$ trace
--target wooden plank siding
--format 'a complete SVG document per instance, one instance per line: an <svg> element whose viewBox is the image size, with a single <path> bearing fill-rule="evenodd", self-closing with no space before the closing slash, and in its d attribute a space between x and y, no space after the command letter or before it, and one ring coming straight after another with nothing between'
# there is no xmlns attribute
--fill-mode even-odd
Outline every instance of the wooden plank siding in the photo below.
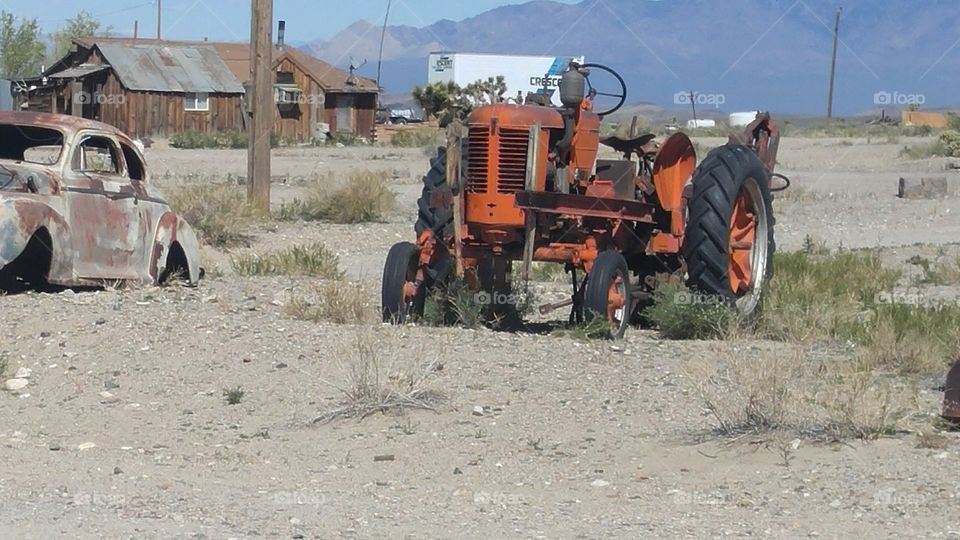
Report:
<svg viewBox="0 0 960 540"><path fill-rule="evenodd" d="M292 73L294 83L301 90L300 102L294 106L283 108L278 107L274 130L274 134L282 139L299 142L309 142L312 138L314 124L323 121L321 114L323 109L326 97L323 91L317 83L295 63L288 59L284 59L274 68L275 73L286 72Z"/></svg>
<svg viewBox="0 0 960 540"><path fill-rule="evenodd" d="M375 127L376 101L376 94L366 93L338 93L336 94L328 94L328 99L325 108L325 121L330 124L331 133L335 134L341 131L350 132L350 129L338 125L337 112L344 97L348 102L352 102L351 120L353 128L352 133L358 136L370 138Z"/></svg>
<svg viewBox="0 0 960 540"><path fill-rule="evenodd" d="M96 119L115 126L134 137L153 135L169 136L178 132L192 130L207 132L244 129L241 105L241 95L210 94L208 99L209 111L185 111L184 94L152 92L135 92L124 89L112 71L110 72L101 94L107 97L100 106L100 117Z"/></svg>
<svg viewBox="0 0 960 540"><path fill-rule="evenodd" d="M28 95L30 110L56 112L81 116L110 124L136 138L150 136L168 137L178 132L193 130L208 132L246 129L243 109L244 97L239 94L209 94L209 111L186 111L184 93L141 91L131 91L124 87L113 68L104 71L92 73L80 79L66 80ZM317 123L327 123L334 134L343 128L357 136L371 138L375 127L377 96L375 91L346 91L338 87L328 93L317 79L318 73L305 71L304 67L284 55L277 61L273 73L290 72L294 83L301 92L299 102L292 106L277 106L273 133L283 140L300 143L311 142ZM80 49L72 60L74 64L107 64L98 48ZM81 92L94 94L97 104L73 104L73 98ZM349 104L348 109L339 113L346 126L338 126L338 107L342 104Z"/></svg>

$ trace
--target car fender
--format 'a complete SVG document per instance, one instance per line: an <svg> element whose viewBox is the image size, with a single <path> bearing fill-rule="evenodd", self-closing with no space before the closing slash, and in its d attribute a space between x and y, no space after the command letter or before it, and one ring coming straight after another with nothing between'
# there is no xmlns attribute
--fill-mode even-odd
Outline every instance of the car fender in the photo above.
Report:
<svg viewBox="0 0 960 540"><path fill-rule="evenodd" d="M165 212L159 221L154 241L154 255L151 262L150 272L153 279L157 280L161 272L166 267L171 248L176 243L180 245L186 257L189 271L189 284L197 285L200 278L200 257L199 253L200 245L195 232L188 223L173 212Z"/></svg>
<svg viewBox="0 0 960 540"><path fill-rule="evenodd" d="M73 259L70 238L70 229L61 213L46 203L36 199L24 197L0 198L0 269L14 260L22 253L33 236L41 229L46 229L50 237L51 264L49 278L53 282L67 282L71 280Z"/></svg>

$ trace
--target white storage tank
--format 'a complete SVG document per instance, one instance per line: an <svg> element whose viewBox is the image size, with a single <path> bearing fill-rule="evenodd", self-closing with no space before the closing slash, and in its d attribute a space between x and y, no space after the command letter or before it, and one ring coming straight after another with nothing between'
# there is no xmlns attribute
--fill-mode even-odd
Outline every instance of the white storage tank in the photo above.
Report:
<svg viewBox="0 0 960 540"><path fill-rule="evenodd" d="M759 111L750 111L748 112L736 112L729 115L729 125L732 127L743 127L748 125L756 119L756 117L759 113Z"/></svg>
<svg viewBox="0 0 960 540"><path fill-rule="evenodd" d="M692 119L687 122L687 129L708 128L712 128L716 126L716 122L711 119L700 119L694 120Z"/></svg>

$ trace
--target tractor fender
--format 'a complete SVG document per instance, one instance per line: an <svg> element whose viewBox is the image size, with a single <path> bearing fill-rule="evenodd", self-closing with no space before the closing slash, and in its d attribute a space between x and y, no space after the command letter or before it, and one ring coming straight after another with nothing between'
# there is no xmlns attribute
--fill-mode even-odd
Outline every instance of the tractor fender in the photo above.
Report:
<svg viewBox="0 0 960 540"><path fill-rule="evenodd" d="M687 135L680 133L675 133L664 142L658 153L653 166L653 181L658 199L662 207L671 214L671 233L675 236L682 236L685 225L682 209L683 205L683 191L686 185L692 180L692 176L696 168L696 154L693 144Z"/></svg>
<svg viewBox="0 0 960 540"><path fill-rule="evenodd" d="M70 247L70 229L61 213L51 206L37 199L24 197L0 197L0 268L5 267L21 254L38 231L45 229L49 235L51 242L50 247L51 261L49 279L56 282L66 282L71 280L72 254Z"/></svg>
<svg viewBox="0 0 960 540"><path fill-rule="evenodd" d="M178 244L186 257L189 273L189 284L197 285L200 278L200 270L199 241L192 227L175 213L171 211L163 214L159 220L153 246L153 254L150 267L150 274L154 281L158 279L160 274L167 265L167 261L173 245Z"/></svg>

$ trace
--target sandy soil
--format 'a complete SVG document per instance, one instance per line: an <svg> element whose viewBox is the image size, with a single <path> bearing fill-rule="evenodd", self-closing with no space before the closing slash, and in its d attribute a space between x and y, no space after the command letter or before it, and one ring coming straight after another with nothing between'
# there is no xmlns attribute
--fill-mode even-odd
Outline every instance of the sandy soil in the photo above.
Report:
<svg viewBox="0 0 960 540"><path fill-rule="evenodd" d="M0 534L6 537L97 536L142 538L197 537L638 537L642 536L909 537L960 538L960 485L955 476L960 447L953 433L946 449L918 449L915 435L904 433L871 442L826 443L761 436L721 439L696 394L689 367L717 355L717 343L660 341L651 331L631 329L623 343L589 342L539 333L315 323L293 320L282 313L290 292L310 284L298 278L241 278L230 272L229 254L206 248L205 264L220 271L198 287L24 294L0 297L4 323L0 352L8 357L8 376L21 367L33 370L26 389L0 393L7 420L0 429ZM941 160L905 161L896 157L902 145L861 140L785 139L779 162L797 190L776 200L778 247L800 249L807 235L833 246L880 248L886 264L902 266L910 255L943 248L956 254L960 227L959 200L903 201L894 198L899 175L947 174L955 194L960 180ZM422 149L346 148L275 150L274 202L290 200L312 181L333 181L360 166L390 174L400 207L385 223L358 225L284 224L258 228L249 250L258 252L319 239L340 255L341 265L375 305L383 261L391 243L411 237L419 179L427 161ZM448 399L436 409L316 424L312 420L339 404L338 390L360 350L360 344L373 344L388 369L440 361L428 384ZM179 151L156 146L146 152L156 180L168 190L187 182L234 180L245 172L243 151ZM938 380L921 384L914 424L927 426L939 410ZM789 345L746 341L742 355L788 354ZM227 405L222 391L239 386L246 391L240 405Z"/></svg>

